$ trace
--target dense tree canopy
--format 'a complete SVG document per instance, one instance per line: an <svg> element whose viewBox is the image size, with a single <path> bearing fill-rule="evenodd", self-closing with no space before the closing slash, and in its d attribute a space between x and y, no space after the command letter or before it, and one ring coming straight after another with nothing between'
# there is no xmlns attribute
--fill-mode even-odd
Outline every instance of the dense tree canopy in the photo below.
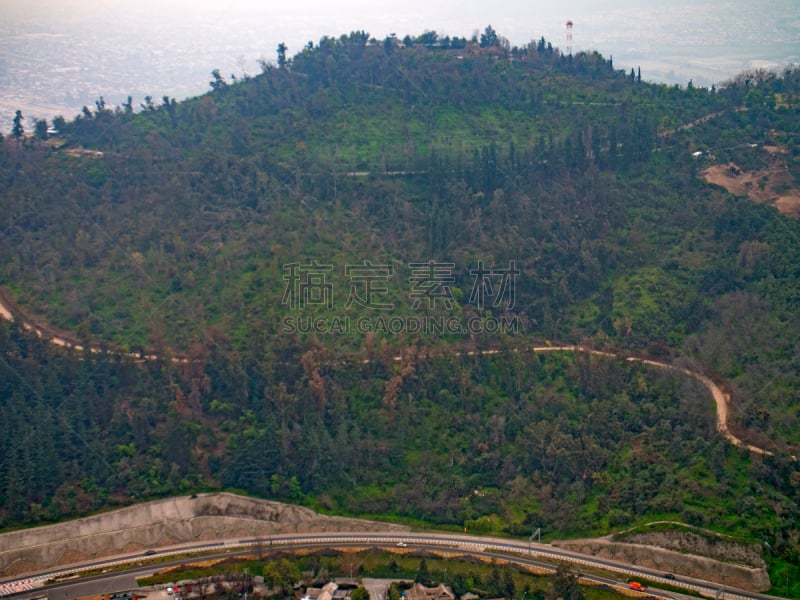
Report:
<svg viewBox="0 0 800 600"><path fill-rule="evenodd" d="M512 49L489 25L479 39L442 37L434 32L379 41L362 31L313 43L289 60L279 46L277 66L264 62L259 76L231 82L212 69L209 94L180 103L168 97L113 109L100 100L71 121L58 119L59 138L5 140L0 147L0 282L19 310L106 354L58 349L14 324L0 323L0 519L5 524L53 519L137 498L222 486L353 514L387 514L487 531L599 532L662 516L768 540L777 556L798 563L798 445L800 246L798 222L704 182L699 173L713 162L753 171L781 160L784 191L798 184L798 72L750 73L713 90L651 84L623 73L596 52L565 56L543 39ZM574 342L677 362L721 379L732 396L734 432L775 452L760 460L719 438L707 392L689 379L618 360L567 354L541 356L517 351L537 341ZM481 349L501 349L498 355L466 354Z"/></svg>

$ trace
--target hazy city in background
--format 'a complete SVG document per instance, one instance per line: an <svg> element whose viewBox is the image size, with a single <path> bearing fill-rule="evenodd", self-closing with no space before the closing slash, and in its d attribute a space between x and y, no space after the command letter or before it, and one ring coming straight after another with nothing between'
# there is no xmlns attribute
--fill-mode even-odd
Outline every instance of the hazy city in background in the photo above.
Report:
<svg viewBox="0 0 800 600"><path fill-rule="evenodd" d="M75 117L85 104L92 108L101 95L109 106L119 105L130 95L136 108L148 95L159 101L165 95L179 100L207 92L213 68L228 78L259 73L258 60L275 61L277 44L285 42L291 57L310 41L317 43L321 38L363 29L379 40L395 32L400 37L434 30L443 35L468 37L490 24L515 46L543 36L560 49L566 46L566 21L573 21L573 53L596 49L622 69L641 68L643 79L685 86L691 80L696 87L718 84L751 67L774 69L800 62L800 4L795 0L690 0L661 1L649 0L565 0L557 2L506 0L498 3L460 0L387 2L298 0L293 2L233 0L224 3L207 0L104 0L0 0L0 132L9 133L15 110L22 110L27 128L33 128L33 118Z"/></svg>

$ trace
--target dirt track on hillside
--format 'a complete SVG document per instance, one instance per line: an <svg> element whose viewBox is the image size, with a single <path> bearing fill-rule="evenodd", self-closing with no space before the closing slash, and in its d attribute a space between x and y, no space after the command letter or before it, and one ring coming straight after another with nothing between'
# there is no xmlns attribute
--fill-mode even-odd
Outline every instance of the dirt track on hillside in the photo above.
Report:
<svg viewBox="0 0 800 600"><path fill-rule="evenodd" d="M46 337L53 343L60 346L69 347L81 352L83 348L77 338L66 332L52 327L29 314L17 305L6 291L0 288L0 316L6 320L11 321L17 321L21 322L24 328L35 333L40 337Z"/></svg>
<svg viewBox="0 0 800 600"><path fill-rule="evenodd" d="M701 382L711 393L715 403L717 418L717 430L732 444L739 447L745 448L754 453L767 456L773 455L770 451L747 443L734 435L730 430L728 425L729 411L729 398L716 383L706 376L686 369L651 360L632 357L625 357L630 361L636 361L656 367L680 372ZM17 321L15 315L20 315L20 320L25 328L35 332L41 337L49 338L54 344L71 348L77 351L83 351L83 347L73 338L66 334L46 326L40 322L28 320L10 300L7 294L0 290L0 316L8 320ZM528 350L535 352L551 352L558 351L585 352L599 356L618 357L619 355L613 353L599 351L580 346L548 346L532 347ZM148 355L144 357L133 356L136 358L143 358L147 360L156 360L158 356ZM498 350L489 350L482 353L489 354L496 354ZM104 351L97 348L90 348L90 352L100 352ZM184 363L186 359L172 359ZM400 360L399 356L394 360Z"/></svg>

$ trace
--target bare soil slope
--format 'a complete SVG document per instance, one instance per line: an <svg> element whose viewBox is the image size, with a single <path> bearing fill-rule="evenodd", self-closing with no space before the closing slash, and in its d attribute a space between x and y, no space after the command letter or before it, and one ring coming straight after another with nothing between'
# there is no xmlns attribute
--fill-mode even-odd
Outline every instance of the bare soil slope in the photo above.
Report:
<svg viewBox="0 0 800 600"><path fill-rule="evenodd" d="M772 146L767 146L763 149L770 154L766 166L757 170L744 170L734 163L714 165L707 168L702 172L703 177L710 183L722 186L734 195L747 197L755 202L774 205L780 213L786 216L796 218L800 217L800 189L794 186L783 156L786 150Z"/></svg>
<svg viewBox="0 0 800 600"><path fill-rule="evenodd" d="M153 501L93 516L48 526L0 534L0 578L126 553L137 554L160 546L207 541L214 542L229 538L248 538L285 533L320 531L407 531L407 527L364 520L324 516L304 507L222 493L209 493L192 497L186 496Z"/></svg>
<svg viewBox="0 0 800 600"><path fill-rule="evenodd" d="M620 542L609 536L601 538L553 541L553 545L589 554L628 562L681 576L695 577L762 593L770 588L770 581L766 566L760 555L747 545L729 542L713 544L706 539L681 532L664 531Z"/></svg>

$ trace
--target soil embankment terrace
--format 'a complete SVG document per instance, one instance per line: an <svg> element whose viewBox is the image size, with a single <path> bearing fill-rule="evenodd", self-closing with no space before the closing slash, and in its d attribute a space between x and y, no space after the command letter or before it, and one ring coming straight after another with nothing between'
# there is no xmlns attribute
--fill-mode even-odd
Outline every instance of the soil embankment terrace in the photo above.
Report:
<svg viewBox="0 0 800 600"><path fill-rule="evenodd" d="M0 577L6 577L118 555L143 552L163 546L204 541L216 542L225 539L242 539L286 533L353 531L407 531L408 527L371 521L321 515L307 508L224 493L209 493L158 500L57 524L0 534Z"/></svg>
<svg viewBox="0 0 800 600"><path fill-rule="evenodd" d="M674 547L675 536L686 536L685 532L662 532L641 540L616 541L610 537L556 541L552 545L591 555L635 564L678 576L698 578L752 591L761 592L769 590L771 585L766 565L759 554L746 561L742 560L742 554L749 550L746 545L729 543L725 549L717 548L713 556L702 555L703 552L709 552L709 544L684 542L680 549Z"/></svg>

